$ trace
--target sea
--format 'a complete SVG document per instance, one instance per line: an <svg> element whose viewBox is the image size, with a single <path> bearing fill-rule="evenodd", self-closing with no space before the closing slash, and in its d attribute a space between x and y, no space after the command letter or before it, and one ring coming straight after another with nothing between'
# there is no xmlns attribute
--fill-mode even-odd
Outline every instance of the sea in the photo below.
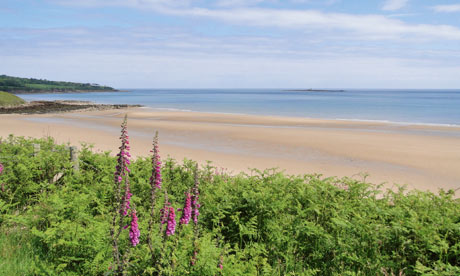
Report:
<svg viewBox="0 0 460 276"><path fill-rule="evenodd" d="M107 104L139 104L155 110L192 111L212 113L245 114L296 117L326 119L385 122L400 124L410 124L456 126L460 126L460 90L395 90L373 89L343 89L343 92L313 91L290 91L286 89L123 89L123 92L58 93L42 94L22 94L21 97L28 101L39 100L71 100L88 101Z"/></svg>

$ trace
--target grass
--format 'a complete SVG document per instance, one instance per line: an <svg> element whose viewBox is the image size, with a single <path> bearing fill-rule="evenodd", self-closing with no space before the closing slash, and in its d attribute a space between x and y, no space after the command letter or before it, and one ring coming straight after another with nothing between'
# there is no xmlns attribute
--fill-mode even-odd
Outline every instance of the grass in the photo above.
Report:
<svg viewBox="0 0 460 276"><path fill-rule="evenodd" d="M32 247L29 242L29 238L25 235L24 231L19 230L14 232L8 231L0 231L0 275L30 275L34 256Z"/></svg>
<svg viewBox="0 0 460 276"><path fill-rule="evenodd" d="M25 101L19 97L17 97L17 96L7 92L0 91L0 106L13 106L23 104L25 103Z"/></svg>

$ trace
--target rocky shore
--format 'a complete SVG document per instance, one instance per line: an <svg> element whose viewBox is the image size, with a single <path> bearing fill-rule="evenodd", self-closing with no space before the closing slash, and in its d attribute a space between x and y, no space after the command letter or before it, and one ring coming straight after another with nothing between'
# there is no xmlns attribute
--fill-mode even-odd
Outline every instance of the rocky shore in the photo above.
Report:
<svg viewBox="0 0 460 276"><path fill-rule="evenodd" d="M81 110L99 110L118 109L122 109L130 107L140 107L141 105L114 104L96 104L91 102L83 101L33 101L28 103L16 106L6 107L0 107L0 114L43 114L48 113L67 112Z"/></svg>
<svg viewBox="0 0 460 276"><path fill-rule="evenodd" d="M102 92L126 92L126 90L115 90L117 89L109 90L105 89L97 90L98 89L86 90L66 89L56 89L40 90L36 90L30 89L28 90L21 90L7 91L7 92L20 95L21 94L49 94L70 93L81 93Z"/></svg>

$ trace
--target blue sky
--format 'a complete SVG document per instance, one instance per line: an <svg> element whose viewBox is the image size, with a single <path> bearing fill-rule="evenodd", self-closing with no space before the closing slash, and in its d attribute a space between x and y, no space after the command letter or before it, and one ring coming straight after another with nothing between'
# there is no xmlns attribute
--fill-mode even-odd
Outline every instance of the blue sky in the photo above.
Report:
<svg viewBox="0 0 460 276"><path fill-rule="evenodd" d="M460 1L438 0L371 0L367 1L349 0L202 0L0 0L0 74L50 79L100 83L122 88L460 88Z"/></svg>

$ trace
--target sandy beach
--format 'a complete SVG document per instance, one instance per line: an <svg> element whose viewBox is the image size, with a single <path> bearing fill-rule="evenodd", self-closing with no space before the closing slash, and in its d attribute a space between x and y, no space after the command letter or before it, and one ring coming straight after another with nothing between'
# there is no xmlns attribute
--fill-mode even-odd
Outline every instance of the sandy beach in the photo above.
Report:
<svg viewBox="0 0 460 276"><path fill-rule="evenodd" d="M89 111L36 115L0 115L0 136L4 137L10 135L40 137L51 136L61 143L69 143L77 145L83 142L94 144L95 150L115 152L119 145L119 126L124 115L129 114L128 126L131 139L132 152L134 156L148 156L155 131L159 131L162 158L171 157L180 160L187 158L195 160L203 164L209 160L213 165L233 173L249 172L251 168L263 169L276 168L290 174L319 173L327 177L332 176L362 178L364 174L368 174L368 181L377 184L384 183L384 187L393 188L395 184L406 185L410 189L431 190L460 188L460 127L414 125L279 117L188 112L161 111L145 108L130 108L119 110Z"/></svg>

